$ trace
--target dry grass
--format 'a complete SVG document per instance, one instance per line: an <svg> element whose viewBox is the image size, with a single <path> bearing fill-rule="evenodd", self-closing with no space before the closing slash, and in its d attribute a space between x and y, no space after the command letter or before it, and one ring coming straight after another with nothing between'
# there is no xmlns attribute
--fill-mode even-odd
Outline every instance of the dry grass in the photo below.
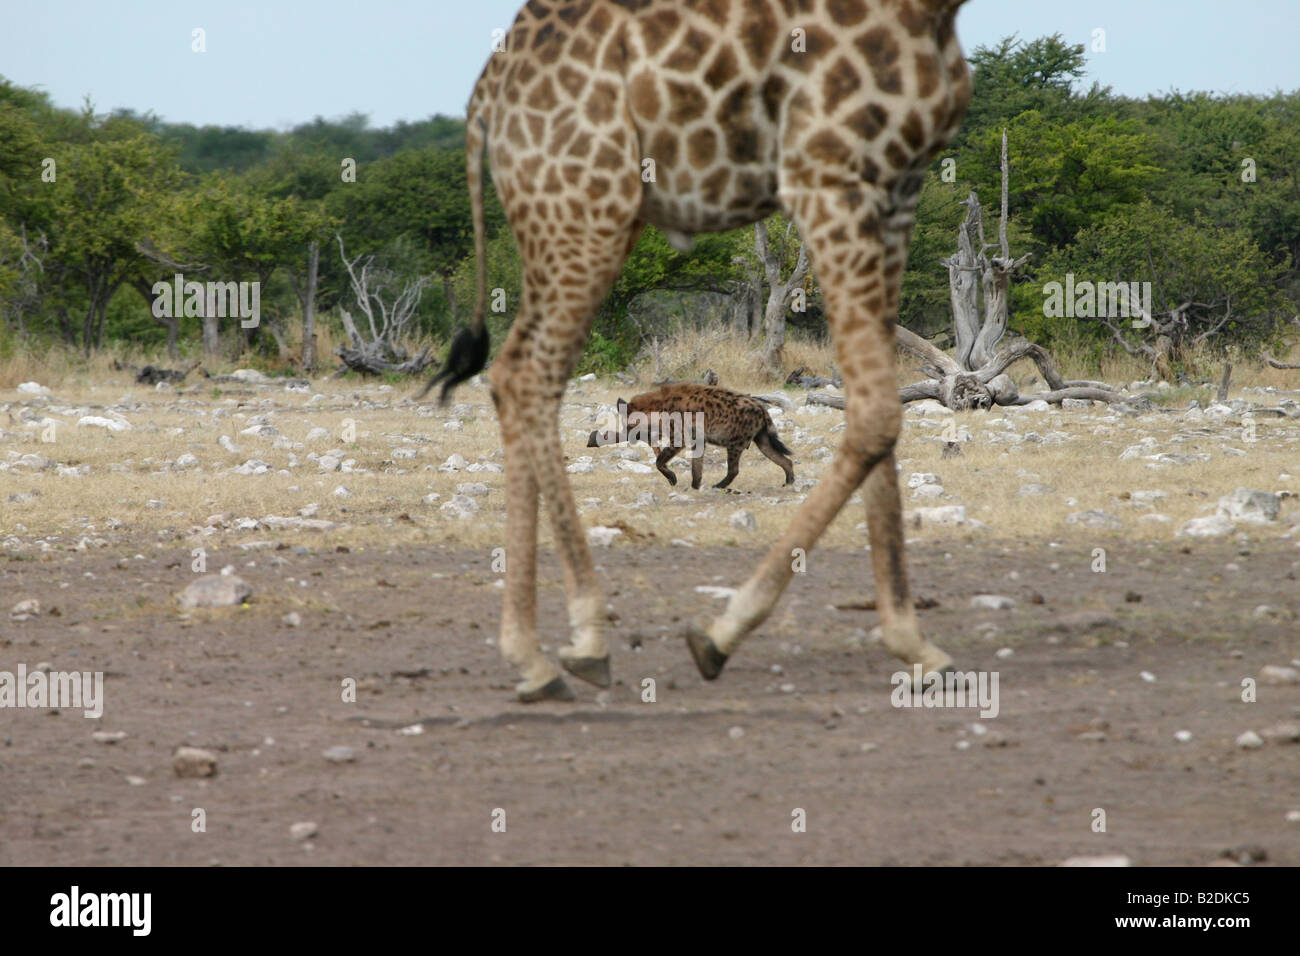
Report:
<svg viewBox="0 0 1300 956"><path fill-rule="evenodd" d="M263 387L192 385L178 392L133 385L128 374L111 371L112 356L97 356L86 365L51 354L40 363L16 358L6 362L0 400L0 495L0 548L27 555L124 541L187 552L198 545L232 556L252 542L356 549L419 541L490 549L504 544L504 476L498 471L439 471L448 455L498 467L502 460L495 416L484 384L464 385L448 410L409 401L418 386L316 380L310 395ZM917 538L1010 541L1031 537L1078 541L1169 540L1185 520L1212 512L1218 497L1238 487L1300 491L1300 480L1278 477L1300 472L1296 454L1300 420L1261 419L1256 423L1257 442L1243 443L1237 422L1185 421L1181 412L1128 418L1097 406L1087 410L948 414L911 407L898 453L904 481L911 472L938 473L947 497L922 500L903 487L905 508L959 503L988 528L908 527ZM671 538L697 545L771 542L793 516L802 493L780 488L780 470L752 450L745 455L735 494L670 486L658 475L619 471L617 449L586 449L584 438L626 386L600 380L571 388L559 431L569 461L590 454L597 469L570 478L585 524L622 526L627 540L666 546ZM777 417L784 439L794 450L798 478L815 480L828 466L844 418L839 411L802 408L802 393L791 391L798 411ZM670 345L685 363L693 354L731 387L766 392L777 387L751 369L746 343L685 338ZM293 515L313 503L318 517L338 523L331 531L235 529L234 519ZM854 498L822 540L832 547L861 547L867 544L860 498ZM1158 442L1154 452L1211 453L1209 462L1182 466L1118 457L1148 434ZM474 520L457 520L438 511L465 482L483 482L489 489ZM793 341L786 362L823 372L831 354L825 345ZM1118 534L1065 523L1068 514L1103 509L1124 522ZM122 433L75 425L82 415L106 415L116 408L134 427ZM950 421L970 433L961 458L941 459L941 434ZM1238 382L1300 386L1294 372L1242 369ZM323 473L307 455L335 450L354 462L352 473ZM281 441L239 434L255 415L267 415ZM51 397L34 398L12 392L13 380L37 380L54 388ZM1123 498L1140 489L1163 489L1169 496L1147 509ZM722 478L725 456L711 448L705 467L706 486ZM271 474L238 476L229 470L253 458L270 464ZM1279 525L1245 531L1270 536L1286 532L1297 509L1292 499ZM756 517L758 532L736 530L728 518L742 508ZM1032 481L1055 487L1053 495L1019 498L1016 490ZM51 460L43 471L12 463L30 453ZM177 470L173 463L185 452L198 457L200 467ZM1044 441L1008 441L1008 425L1021 437L1034 432ZM331 437L306 444L307 433L319 426ZM1170 517L1170 524L1138 520L1153 511ZM53 443L40 440L50 436L40 418L54 419ZM240 450L230 453L217 442L225 434ZM651 464L650 450L638 445L640 463ZM915 372L903 368L899 381L915 381ZM396 457L397 449L414 449L415 458ZM1234 397L1264 400L1234 387ZM209 528L210 515L227 515ZM637 502L648 491L656 503ZM352 496L334 497L340 485Z"/></svg>

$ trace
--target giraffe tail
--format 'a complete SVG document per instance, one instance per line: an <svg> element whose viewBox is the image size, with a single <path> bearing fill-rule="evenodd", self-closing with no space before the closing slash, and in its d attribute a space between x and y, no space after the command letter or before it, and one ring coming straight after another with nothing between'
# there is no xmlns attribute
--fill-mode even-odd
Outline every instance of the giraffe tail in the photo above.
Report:
<svg viewBox="0 0 1300 956"><path fill-rule="evenodd" d="M490 336L485 323L487 300L487 275L485 221L483 191L483 163L486 144L486 125L472 103L466 129L467 179L471 199L476 267L476 304L471 326L459 330L453 339L446 361L418 395L421 399L441 381L440 404L446 404L453 389L482 370L487 362L490 346Z"/></svg>

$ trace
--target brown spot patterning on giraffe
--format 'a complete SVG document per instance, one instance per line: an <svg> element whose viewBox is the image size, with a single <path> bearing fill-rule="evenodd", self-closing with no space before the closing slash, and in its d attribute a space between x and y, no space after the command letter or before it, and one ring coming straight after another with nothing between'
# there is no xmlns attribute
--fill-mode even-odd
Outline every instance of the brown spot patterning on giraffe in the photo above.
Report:
<svg viewBox="0 0 1300 956"><path fill-rule="evenodd" d="M873 73L878 88L883 92L896 95L902 91L902 78L898 63L900 53L897 41L886 27L874 27L860 37L857 44Z"/></svg>

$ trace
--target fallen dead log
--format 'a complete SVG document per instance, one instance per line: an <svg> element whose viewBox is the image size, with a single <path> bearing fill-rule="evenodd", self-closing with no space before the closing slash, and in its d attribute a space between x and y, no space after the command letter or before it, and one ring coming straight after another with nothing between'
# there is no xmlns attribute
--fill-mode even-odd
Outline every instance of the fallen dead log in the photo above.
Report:
<svg viewBox="0 0 1300 956"><path fill-rule="evenodd" d="M814 391L809 393L805 401L805 405L822 405L844 410L846 406L846 399L842 396L838 396L823 392Z"/></svg>
<svg viewBox="0 0 1300 956"><path fill-rule="evenodd" d="M1271 352L1265 351L1260 358L1269 366L1277 369L1286 370L1293 370L1300 369L1300 364L1290 364L1282 362L1274 357Z"/></svg>
<svg viewBox="0 0 1300 956"><path fill-rule="evenodd" d="M418 375L425 371L434 361L427 346L420 354L402 360L400 356L393 355L386 349L369 347L355 348L340 346L334 353L343 364L335 374L336 378L350 371L368 375L380 375L390 373L405 375Z"/></svg>

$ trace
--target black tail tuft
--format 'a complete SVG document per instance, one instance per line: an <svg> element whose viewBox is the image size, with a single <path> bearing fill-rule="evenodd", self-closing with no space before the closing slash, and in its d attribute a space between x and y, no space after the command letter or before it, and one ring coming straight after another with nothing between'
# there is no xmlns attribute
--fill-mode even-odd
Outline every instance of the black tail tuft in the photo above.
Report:
<svg viewBox="0 0 1300 956"><path fill-rule="evenodd" d="M438 382L443 382L439 400L440 404L446 404L453 389L482 370L486 364L490 345L490 336L485 326L463 328L457 333L449 350L448 357L440 370L427 384L418 397L423 398Z"/></svg>
<svg viewBox="0 0 1300 956"><path fill-rule="evenodd" d="M778 452L788 457L792 457L793 453L788 447L784 445L778 436L774 427L768 427L766 430L766 435L771 446Z"/></svg>

